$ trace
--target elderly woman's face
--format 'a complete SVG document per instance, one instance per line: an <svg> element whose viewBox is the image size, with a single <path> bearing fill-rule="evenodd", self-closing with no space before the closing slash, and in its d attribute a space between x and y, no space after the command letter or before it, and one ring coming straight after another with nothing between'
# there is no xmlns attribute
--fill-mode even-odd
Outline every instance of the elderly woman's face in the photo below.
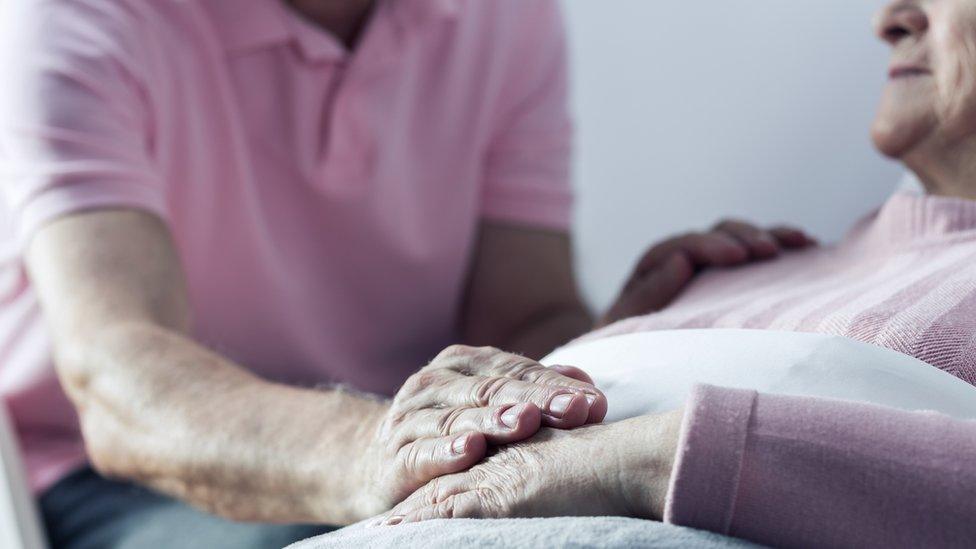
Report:
<svg viewBox="0 0 976 549"><path fill-rule="evenodd" d="M943 146L976 136L976 0L900 0L888 5L876 18L877 35L893 47L888 81L872 131L872 136L879 151L900 159L928 141Z"/></svg>

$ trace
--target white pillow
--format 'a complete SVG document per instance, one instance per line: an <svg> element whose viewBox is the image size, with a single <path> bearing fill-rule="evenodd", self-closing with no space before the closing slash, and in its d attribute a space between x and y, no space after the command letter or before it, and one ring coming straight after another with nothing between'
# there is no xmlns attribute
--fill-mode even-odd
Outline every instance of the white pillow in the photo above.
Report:
<svg viewBox="0 0 976 549"><path fill-rule="evenodd" d="M873 403L908 410L934 410L960 419L976 419L976 387L915 358L884 348L836 336L809 333L749 330L707 329L642 332L577 343L558 349L541 361L547 365L562 364L576 366L590 374L609 399L608 421L615 421L639 415L674 410L683 405L693 385L701 383L781 394L836 398Z"/></svg>

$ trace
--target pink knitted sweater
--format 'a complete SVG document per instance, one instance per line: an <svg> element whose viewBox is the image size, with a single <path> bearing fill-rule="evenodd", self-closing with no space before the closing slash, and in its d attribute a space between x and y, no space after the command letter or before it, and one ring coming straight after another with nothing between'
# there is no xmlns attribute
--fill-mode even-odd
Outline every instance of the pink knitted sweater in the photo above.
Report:
<svg viewBox="0 0 976 549"><path fill-rule="evenodd" d="M933 547L976 547L976 422L959 421L934 413L911 413L869 405L830 400L759 394L752 392L699 385L688 402L665 520L779 546ZM913 356L976 385L976 202L902 192L893 196L879 211L860 222L839 246L795 253L771 262L731 270L706 272L673 304L661 312L617 323L587 338L642 331L683 328L746 328L830 333L882 346Z"/></svg>

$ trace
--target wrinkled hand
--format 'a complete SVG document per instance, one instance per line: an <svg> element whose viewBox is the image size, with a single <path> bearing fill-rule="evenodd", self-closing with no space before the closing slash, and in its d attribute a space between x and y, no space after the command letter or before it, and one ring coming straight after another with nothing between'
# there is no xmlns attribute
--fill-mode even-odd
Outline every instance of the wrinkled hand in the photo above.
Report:
<svg viewBox="0 0 976 549"><path fill-rule="evenodd" d="M815 241L800 230L788 227L777 227L765 230L741 221L725 220L706 233L693 233L672 238L653 247L641 258L616 301L598 322L597 328L626 318L647 314L664 308L680 293L700 270L710 267L732 267L753 261L775 258L783 249L799 249L814 245Z"/></svg>
<svg viewBox="0 0 976 549"><path fill-rule="evenodd" d="M588 375L576 368L565 366L545 367L527 358L490 348L452 346L444 351L430 364L408 379L393 400L385 415L378 420L363 460L363 500L358 506L367 517L384 511L433 478L467 469L485 458L489 445L507 444L531 438L543 425L561 429L568 429L602 421L607 411L606 397L594 387Z"/></svg>
<svg viewBox="0 0 976 549"><path fill-rule="evenodd" d="M661 520L678 441L682 411L665 414L641 417L606 425L596 425L572 431L543 430L530 441L504 447L482 463L464 472L436 478L387 513L370 522L372 526L389 525L444 518L479 518L577 516L630 516Z"/></svg>

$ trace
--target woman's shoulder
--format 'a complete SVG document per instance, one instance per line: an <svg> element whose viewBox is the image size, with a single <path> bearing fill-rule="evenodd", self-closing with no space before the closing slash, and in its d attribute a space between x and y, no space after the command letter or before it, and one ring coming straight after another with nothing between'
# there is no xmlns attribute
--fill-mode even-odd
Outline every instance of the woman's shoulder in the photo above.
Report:
<svg viewBox="0 0 976 549"><path fill-rule="evenodd" d="M951 255L965 253L965 249L976 249L976 201L960 198L929 195L918 191L901 189L894 193L880 206L858 220L849 231L841 244L841 248L852 249L872 255L925 251L928 255L944 253Z"/></svg>

